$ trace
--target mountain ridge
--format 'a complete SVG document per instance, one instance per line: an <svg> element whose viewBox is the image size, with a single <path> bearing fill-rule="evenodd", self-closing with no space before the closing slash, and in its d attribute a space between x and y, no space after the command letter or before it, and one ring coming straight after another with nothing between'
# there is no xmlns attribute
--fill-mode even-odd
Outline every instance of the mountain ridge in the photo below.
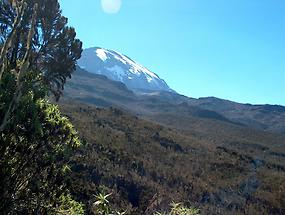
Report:
<svg viewBox="0 0 285 215"><path fill-rule="evenodd" d="M120 82L111 80L104 76L90 73L78 67L77 71L73 74L73 78L66 84L65 97L86 103L94 104L100 107L110 107L112 106L124 109L136 115L144 117L165 123L165 119L169 118L183 118L183 120L195 117L221 121L242 126L246 126L265 131L281 133L285 134L285 112L283 107L266 105L254 105L242 104L212 97L196 99L180 95L174 92L160 91L154 91L147 93L141 93L135 92L127 88L127 86ZM165 117L156 117L162 114ZM278 108L279 112L274 109ZM165 114L169 115L166 118Z"/></svg>
<svg viewBox="0 0 285 215"><path fill-rule="evenodd" d="M125 55L115 51L101 48L99 47L92 48L84 49L81 59L78 61L78 65L83 68L92 73L104 75L110 79L115 81L119 81L125 84L129 89L136 90L153 90L172 91L172 89L168 86L166 82L157 75L146 68Z"/></svg>

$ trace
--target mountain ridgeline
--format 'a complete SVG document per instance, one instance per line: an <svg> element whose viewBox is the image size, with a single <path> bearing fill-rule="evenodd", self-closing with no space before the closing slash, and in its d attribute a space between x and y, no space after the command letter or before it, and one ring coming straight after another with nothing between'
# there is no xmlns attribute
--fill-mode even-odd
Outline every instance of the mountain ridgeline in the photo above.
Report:
<svg viewBox="0 0 285 215"><path fill-rule="evenodd" d="M213 97L199 98L200 99L191 98L181 95L169 88L167 84L156 75L123 55L113 51L99 48L91 48L84 51L79 63L84 69L78 67L73 77L66 86L65 95L66 97L103 107L117 106L131 112L131 113L150 117L160 122L165 122L165 118L159 119L158 115L166 114L172 118L179 117L185 118L190 117L209 118L233 123L261 130L285 134L285 107L274 105L258 105L242 104L226 100ZM119 68L120 72L110 69L111 68Z"/></svg>
<svg viewBox="0 0 285 215"><path fill-rule="evenodd" d="M81 67L92 73L104 75L110 79L124 83L127 87L133 90L155 90L172 91L165 82L164 80L160 79L158 75L152 72L143 66L135 62L128 57L124 55L114 51L101 48L92 48L84 50L81 58L78 63Z"/></svg>

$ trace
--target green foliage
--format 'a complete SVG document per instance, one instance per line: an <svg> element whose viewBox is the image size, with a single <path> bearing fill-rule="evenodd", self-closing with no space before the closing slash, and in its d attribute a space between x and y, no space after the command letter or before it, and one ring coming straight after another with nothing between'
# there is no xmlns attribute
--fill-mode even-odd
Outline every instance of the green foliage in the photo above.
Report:
<svg viewBox="0 0 285 215"><path fill-rule="evenodd" d="M37 207L50 209L53 203L57 201L57 196L66 190L66 181L70 168L68 164L74 150L80 146L80 142L78 138L77 133L67 118L62 116L56 105L49 104L46 100L42 99L33 102L33 92L22 97L18 110L15 114L13 123L1 134L0 141L1 156L0 160L1 174L0 182L7 186L1 186L0 194L1 198L0 203L0 207L1 211L12 208L18 211L25 209L34 211Z"/></svg>
<svg viewBox="0 0 285 215"><path fill-rule="evenodd" d="M51 212L50 215L56 214L57 215L83 215L84 213L84 209L83 205L72 199L71 195L69 194L65 195L61 195L59 199L59 207L54 211L56 212Z"/></svg>
<svg viewBox="0 0 285 215"><path fill-rule="evenodd" d="M180 203L172 203L171 206L172 207L171 210L170 215L173 215L177 214L182 215L199 215L199 210L194 208L189 208L185 207Z"/></svg>
<svg viewBox="0 0 285 215"><path fill-rule="evenodd" d="M120 212L116 210L112 210L109 202L108 197L112 195L113 194L106 194L106 195L103 193L98 193L100 194L96 195L96 200L93 205L94 209L93 209L95 214L102 215L123 215L127 213L125 212Z"/></svg>
<svg viewBox="0 0 285 215"><path fill-rule="evenodd" d="M81 145L76 131L68 119L61 114L57 106L49 103L46 98L51 92L59 99L66 79L75 68L76 60L81 56L81 42L75 38L75 30L66 26L67 19L61 15L58 0L11 0L9 1L0 1L0 115L0 211L4 214L45 214L53 211L58 202L62 202L62 207L67 210L66 207L71 206L71 210L82 212L82 208L69 196L64 198L61 194L68 193L68 182L70 170L70 160L75 150Z"/></svg>
<svg viewBox="0 0 285 215"><path fill-rule="evenodd" d="M111 210L109 207L109 202L107 198L112 194L109 194L105 195L100 193L96 196L96 200L94 204L95 207L97 207L96 210L98 214L103 215L110 215L108 214L112 211Z"/></svg>
<svg viewBox="0 0 285 215"><path fill-rule="evenodd" d="M100 193L96 196L96 200L94 204L95 212L93 213L100 215L123 215L127 213L125 212L120 212L111 209L109 200L107 199L113 194L108 194L106 195L102 193ZM171 203L170 205L171 207L170 212L166 213L167 212L155 212L154 215L200 215L199 210L191 207L191 208L184 207L181 203Z"/></svg>
<svg viewBox="0 0 285 215"><path fill-rule="evenodd" d="M69 77L74 70L76 60L80 58L82 49L82 44L80 40L76 39L76 34L75 29L67 26L67 18L62 16L58 0L13 0L9 1L0 1L0 47L4 52L5 58L0 57L0 80L4 71L3 62L9 71L17 71L24 63L27 71L39 71L39 76L37 82L46 86L58 99L61 94L67 77ZM31 30L31 38L26 34Z"/></svg>

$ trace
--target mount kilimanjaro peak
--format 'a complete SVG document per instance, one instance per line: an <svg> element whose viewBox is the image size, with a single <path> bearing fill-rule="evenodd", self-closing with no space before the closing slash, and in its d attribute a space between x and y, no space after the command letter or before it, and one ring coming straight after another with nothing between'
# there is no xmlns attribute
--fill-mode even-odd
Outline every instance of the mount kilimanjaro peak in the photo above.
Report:
<svg viewBox="0 0 285 215"><path fill-rule="evenodd" d="M81 59L78 62L79 66L84 69L91 73L100 74L105 76L112 80L121 82L125 84L129 89L133 90L156 91L172 91L163 79L159 78L159 76L126 56L120 53L110 50L96 47L94 48L90 48L83 51Z"/></svg>

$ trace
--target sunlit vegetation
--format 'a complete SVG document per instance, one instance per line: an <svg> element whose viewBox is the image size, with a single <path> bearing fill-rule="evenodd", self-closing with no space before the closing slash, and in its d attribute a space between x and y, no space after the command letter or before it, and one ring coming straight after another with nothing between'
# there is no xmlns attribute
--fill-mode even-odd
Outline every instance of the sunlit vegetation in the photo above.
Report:
<svg viewBox="0 0 285 215"><path fill-rule="evenodd" d="M75 38L75 30L66 26L67 19L62 16L57 0L44 1L40 0L12 0L10 1L0 1L0 116L0 208L1 214L58 214L58 212L69 211L69 214L82 214L82 205L75 201L68 191L68 181L70 169L69 163L74 152L81 144L77 132L67 118L62 115L56 105L49 103L46 97L53 94L57 100L61 94L66 80L71 74L75 68L75 63L81 53L81 42Z"/></svg>

